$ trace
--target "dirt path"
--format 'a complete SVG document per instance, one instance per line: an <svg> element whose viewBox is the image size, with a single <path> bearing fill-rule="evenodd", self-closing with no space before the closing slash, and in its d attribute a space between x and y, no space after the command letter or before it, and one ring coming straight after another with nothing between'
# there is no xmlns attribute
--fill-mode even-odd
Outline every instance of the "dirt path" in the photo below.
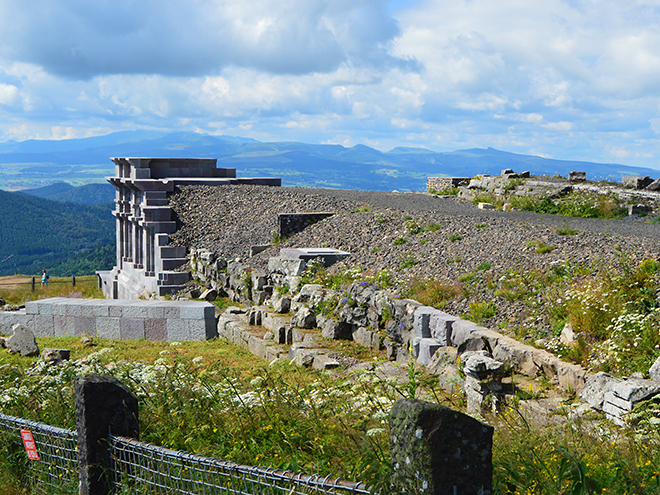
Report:
<svg viewBox="0 0 660 495"><path fill-rule="evenodd" d="M19 275L20 276L8 276L0 277L0 289L12 289L19 288L21 284L29 284L31 281L31 277ZM40 284L40 279L37 279L35 283Z"/></svg>

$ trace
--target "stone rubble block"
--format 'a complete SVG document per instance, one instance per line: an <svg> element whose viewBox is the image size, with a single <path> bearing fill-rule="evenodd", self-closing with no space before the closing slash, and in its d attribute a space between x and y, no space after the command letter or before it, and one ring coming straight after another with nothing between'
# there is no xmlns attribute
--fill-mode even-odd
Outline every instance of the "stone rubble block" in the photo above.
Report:
<svg viewBox="0 0 660 495"><path fill-rule="evenodd" d="M377 332L374 332L364 327L359 327L353 332L352 337L356 343L373 350L380 350L381 347L380 336Z"/></svg>
<svg viewBox="0 0 660 495"><path fill-rule="evenodd" d="M430 338L420 338L418 345L419 345L417 357L417 363L426 366L428 366L431 361L431 359L436 352L442 345L434 339Z"/></svg>
<svg viewBox="0 0 660 495"><path fill-rule="evenodd" d="M660 357L658 357L655 361L654 363L649 370L649 376L651 380L660 382Z"/></svg>
<svg viewBox="0 0 660 495"><path fill-rule="evenodd" d="M474 332L488 330L485 328L477 325L473 322L461 319L458 319L452 323L451 340L451 346L458 347Z"/></svg>
<svg viewBox="0 0 660 495"><path fill-rule="evenodd" d="M603 410L604 397L607 392L611 392L616 385L622 381L622 380L603 372L599 372L588 379L582 388L579 393L579 397L593 408L599 411Z"/></svg>
<svg viewBox="0 0 660 495"><path fill-rule="evenodd" d="M323 292L328 290L323 288L323 286L319 284L305 284L301 289L294 297L293 300L295 302L299 302L306 303L311 301L309 300L317 299L322 300L323 296L322 297Z"/></svg>
<svg viewBox="0 0 660 495"><path fill-rule="evenodd" d="M413 322L413 334L415 337L430 338L431 336L429 325L431 315L437 312L435 308L427 306L420 306L414 311Z"/></svg>
<svg viewBox="0 0 660 495"><path fill-rule="evenodd" d="M12 326L12 335L5 340L5 345L8 350L13 353L19 353L23 356L29 357L32 356L38 356L40 353L34 334L29 328L19 323Z"/></svg>
<svg viewBox="0 0 660 495"><path fill-rule="evenodd" d="M397 402L390 412L391 433L390 444L392 471L390 481L394 493L463 494L477 494L488 495L492 493L492 445L493 427L483 424L469 416L440 405L412 399L404 399Z"/></svg>
<svg viewBox="0 0 660 495"><path fill-rule="evenodd" d="M444 346L450 345L453 323L458 320L458 318L441 311L437 311L431 314L429 322L430 337L436 340L440 344Z"/></svg>
<svg viewBox="0 0 660 495"><path fill-rule="evenodd" d="M287 316L275 315L267 313L262 316L262 326L276 335L280 332L280 329L285 329L290 328L291 324L291 317Z"/></svg>
<svg viewBox="0 0 660 495"><path fill-rule="evenodd" d="M465 353L462 357L464 365L464 372L478 380L495 379L501 379L506 372L506 368L505 364L492 358L487 355L486 351L480 351L472 353Z"/></svg>
<svg viewBox="0 0 660 495"><path fill-rule="evenodd" d="M322 370L320 371L338 368L340 364L337 360L326 355L320 354L313 357L312 368L318 370Z"/></svg>
<svg viewBox="0 0 660 495"><path fill-rule="evenodd" d="M271 273L277 273L288 276L301 276L305 271L307 264L306 260L296 258L271 257L268 261L268 271Z"/></svg>
<svg viewBox="0 0 660 495"><path fill-rule="evenodd" d="M660 393L660 384L651 380L637 379L632 378L616 384L612 390L613 394L617 397L635 404L643 400L647 399Z"/></svg>

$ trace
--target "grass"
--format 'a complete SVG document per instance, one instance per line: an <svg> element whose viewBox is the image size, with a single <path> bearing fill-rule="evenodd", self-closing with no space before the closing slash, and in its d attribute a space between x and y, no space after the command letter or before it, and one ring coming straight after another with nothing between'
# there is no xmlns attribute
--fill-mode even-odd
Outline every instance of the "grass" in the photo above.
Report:
<svg viewBox="0 0 660 495"><path fill-rule="evenodd" d="M410 254L403 256L400 260L399 266L399 270L401 270L415 266L417 262L416 258L413 255Z"/></svg>
<svg viewBox="0 0 660 495"><path fill-rule="evenodd" d="M448 234L448 239L452 242L458 241L463 239L463 236L460 234Z"/></svg>
<svg viewBox="0 0 660 495"><path fill-rule="evenodd" d="M399 238L394 239L393 244L396 245L401 245L406 243L406 238L402 237L397 237Z"/></svg>
<svg viewBox="0 0 660 495"><path fill-rule="evenodd" d="M536 240L531 240L526 243L526 246L528 249L533 247L535 252L538 254L546 254L556 249L556 246L549 245L544 242L546 241Z"/></svg>
<svg viewBox="0 0 660 495"><path fill-rule="evenodd" d="M72 286L70 277L50 277L49 287L40 288L40 277L36 276L35 292L31 291L30 277L26 276L25 281L18 284L3 287L3 282L6 283L9 279L13 279L16 277L0 277L0 295L7 303L18 305L31 301L43 298L62 297L104 298L102 292L98 287L98 277L95 275L76 277L76 287Z"/></svg>
<svg viewBox="0 0 660 495"><path fill-rule="evenodd" d="M564 227L562 228L557 228L556 231L558 235L562 235L562 236L566 235L569 236L576 235L580 234L580 231L568 228L569 227Z"/></svg>
<svg viewBox="0 0 660 495"><path fill-rule="evenodd" d="M496 315L498 311L494 303L484 301L479 303L473 303L469 305L469 310L467 314L463 315L463 318L467 319L476 323L481 323L486 320Z"/></svg>
<svg viewBox="0 0 660 495"><path fill-rule="evenodd" d="M402 295L407 298L413 299L427 306L431 306L440 309L444 307L448 301L456 297L461 293L461 289L460 285L447 281L439 280L435 278L414 278L402 291Z"/></svg>

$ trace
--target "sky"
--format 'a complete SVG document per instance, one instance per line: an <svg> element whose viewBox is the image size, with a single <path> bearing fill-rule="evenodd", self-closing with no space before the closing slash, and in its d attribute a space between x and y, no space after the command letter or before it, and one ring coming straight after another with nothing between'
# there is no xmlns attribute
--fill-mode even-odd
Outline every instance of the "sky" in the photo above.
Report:
<svg viewBox="0 0 660 495"><path fill-rule="evenodd" d="M309 143L363 144L385 151L397 146L423 147L436 151L491 147L512 152L558 158L660 168L660 0L121 0L0 0L0 141L79 138L135 129L196 132L247 137L263 141L297 141Z"/></svg>

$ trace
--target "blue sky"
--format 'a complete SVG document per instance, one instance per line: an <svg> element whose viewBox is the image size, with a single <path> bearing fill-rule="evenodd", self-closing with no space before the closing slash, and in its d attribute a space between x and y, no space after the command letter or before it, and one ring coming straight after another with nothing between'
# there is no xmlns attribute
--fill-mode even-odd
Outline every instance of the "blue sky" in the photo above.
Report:
<svg viewBox="0 0 660 495"><path fill-rule="evenodd" d="M299 141L312 143L365 144L385 151L397 146L425 147L438 151L490 146L503 150L562 159L584 160L660 168L660 1L640 0L303 0L1 0L0 5L0 140L79 138L130 129L183 130L250 137L264 141Z"/></svg>

